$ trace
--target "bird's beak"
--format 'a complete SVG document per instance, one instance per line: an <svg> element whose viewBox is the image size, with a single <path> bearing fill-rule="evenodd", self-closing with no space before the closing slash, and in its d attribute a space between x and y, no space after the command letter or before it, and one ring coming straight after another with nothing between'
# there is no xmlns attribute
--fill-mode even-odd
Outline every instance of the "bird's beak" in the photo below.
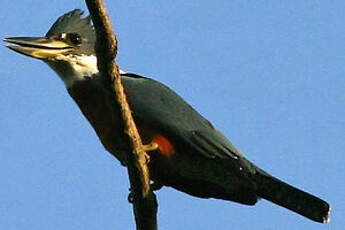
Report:
<svg viewBox="0 0 345 230"><path fill-rule="evenodd" d="M48 60L55 59L59 55L65 55L72 51L73 47L65 42L57 40L52 38L42 37L12 37L8 38L4 38L4 41L15 45L7 45L5 46L19 53L35 58L44 60Z"/></svg>

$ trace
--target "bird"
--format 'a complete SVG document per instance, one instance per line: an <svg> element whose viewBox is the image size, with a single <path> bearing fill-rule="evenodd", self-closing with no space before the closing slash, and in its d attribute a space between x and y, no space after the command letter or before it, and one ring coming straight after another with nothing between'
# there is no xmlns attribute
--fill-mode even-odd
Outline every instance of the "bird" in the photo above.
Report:
<svg viewBox="0 0 345 230"><path fill-rule="evenodd" d="M148 163L151 179L158 189L163 186L167 186L196 197L203 198L212 198L231 201L246 205L254 205L262 198L316 222L323 223L329 222L331 207L326 201L284 182L271 175L251 162L216 128L181 97L167 86L153 79L120 70L121 80L137 127L144 146L154 146L148 152L150 159ZM125 134L121 133L120 110L114 103L116 99L109 82L99 74L95 49L96 36L90 15L83 18L83 10L75 9L60 16L48 31L44 37L12 37L4 38L8 48L21 54L41 60L50 66L57 74L64 84L67 90L95 131L105 149L116 158L125 166L128 152L124 140Z"/></svg>

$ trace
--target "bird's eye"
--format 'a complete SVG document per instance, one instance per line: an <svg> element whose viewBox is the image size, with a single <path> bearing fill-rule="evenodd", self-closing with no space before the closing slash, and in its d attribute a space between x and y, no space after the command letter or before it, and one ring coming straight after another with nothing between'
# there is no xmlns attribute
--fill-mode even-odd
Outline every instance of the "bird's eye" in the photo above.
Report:
<svg viewBox="0 0 345 230"><path fill-rule="evenodd" d="M72 44L76 45L80 45L82 43L82 39L80 35L76 33L69 33L68 35L67 33L67 38Z"/></svg>

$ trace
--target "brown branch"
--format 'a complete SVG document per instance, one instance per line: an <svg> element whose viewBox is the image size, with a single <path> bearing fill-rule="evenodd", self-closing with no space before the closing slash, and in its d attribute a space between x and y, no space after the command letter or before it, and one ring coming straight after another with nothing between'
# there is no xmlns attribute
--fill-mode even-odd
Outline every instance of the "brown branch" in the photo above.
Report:
<svg viewBox="0 0 345 230"><path fill-rule="evenodd" d="M125 135L128 148L128 153L127 166L133 198L133 206L136 223L138 230L153 230L157 229L157 221L156 217L157 211L157 203L156 198L150 187L150 182L149 171L146 163L148 158L148 157L143 148L142 143L132 116L131 111L125 96L123 87L122 85L118 67L114 60L117 53L117 41L105 7L102 0L86 0L86 3L90 12L97 36L95 49L97 54L98 66L101 76L107 77L112 84L117 100L113 102L118 104L122 113L122 118L120 119L124 125L123 132L128 135Z"/></svg>

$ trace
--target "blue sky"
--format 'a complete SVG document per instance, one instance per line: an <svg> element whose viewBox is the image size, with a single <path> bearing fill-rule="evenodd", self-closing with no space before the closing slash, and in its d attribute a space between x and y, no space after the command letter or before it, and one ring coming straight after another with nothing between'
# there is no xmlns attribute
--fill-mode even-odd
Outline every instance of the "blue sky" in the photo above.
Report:
<svg viewBox="0 0 345 230"><path fill-rule="evenodd" d="M342 229L345 225L345 182L344 157L345 137L345 1L241 1L175 1L167 2L159 1L106 1L107 7L117 33L120 47L117 60L122 69L153 78L166 84L181 95L230 139L248 158L267 171L285 181L321 197L331 203L333 210L331 223L326 225L318 224L263 200L253 207L211 199L205 200L192 197L166 187L156 193L159 201L159 227L166 230L185 229L316 229ZM65 90L57 75L42 62L19 55L4 47L0 47L0 210L0 229L135 229L131 206L127 201L129 185L126 170L109 154L104 150L93 130ZM3 0L0 4L0 36L43 36L59 15L76 8L87 9L83 1L60 0L56 1L17 1Z"/></svg>

